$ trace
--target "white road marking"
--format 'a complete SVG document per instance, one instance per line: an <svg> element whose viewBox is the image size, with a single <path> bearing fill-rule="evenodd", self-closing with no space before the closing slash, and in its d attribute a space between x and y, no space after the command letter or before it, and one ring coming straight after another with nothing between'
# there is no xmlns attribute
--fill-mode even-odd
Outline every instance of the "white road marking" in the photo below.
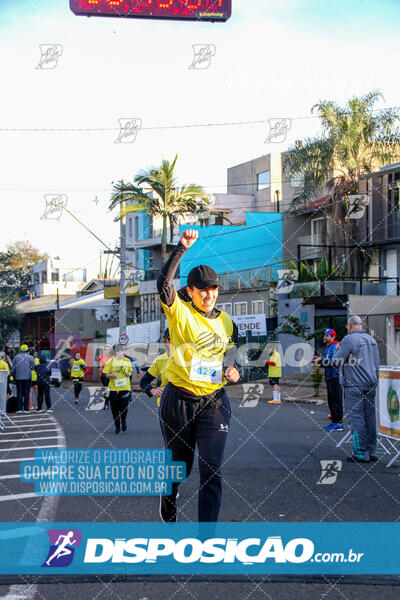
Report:
<svg viewBox="0 0 400 600"><path fill-rule="evenodd" d="M41 437L34 437L36 438L29 437L28 439L20 438L19 438L15 440L0 440L0 444L3 443L16 442L20 442L37 440L56 439L59 437L57 436L43 436Z"/></svg>
<svg viewBox="0 0 400 600"><path fill-rule="evenodd" d="M46 446L32 445L34 446L29 446L17 447L1 449L0 448L0 452L12 452L24 450L29 449L36 449L49 448L53 448L60 447L57 445L44 445ZM26 440L29 441L31 440Z"/></svg>
<svg viewBox="0 0 400 600"><path fill-rule="evenodd" d="M50 422L45 422L43 423L38 423L37 425L33 424L27 425L20 425L6 426L6 431L10 429L21 429L31 427L41 427L46 425L50 425Z"/></svg>
<svg viewBox="0 0 400 600"><path fill-rule="evenodd" d="M19 585L11 585L9 591L3 598L3 600L33 600L37 590L37 584ZM39 522L53 522L55 516L59 497L57 496L45 496L36 521ZM66 447L66 441L64 433L57 421L53 418L52 420L57 430L60 447ZM28 559L35 554L35 545L33 539L27 544L24 555Z"/></svg>
<svg viewBox="0 0 400 600"><path fill-rule="evenodd" d="M8 432L1 433L1 436L8 435L14 435L21 434L26 435L30 433L36 433L34 434L41 432L53 432L57 431L53 428L53 429L33 430L29 431L25 431L17 432L19 431L10 432L6 433Z"/></svg>
<svg viewBox="0 0 400 600"><path fill-rule="evenodd" d="M16 500L20 500L28 498L33 498L33 497L37 498L38 496L37 494L33 492L34 493L26 493L18 494L10 495L12 494L1 496L0 497L0 502L3 501Z"/></svg>
<svg viewBox="0 0 400 600"><path fill-rule="evenodd" d="M29 461L34 461L36 457L32 456L28 456L30 457L23 457L7 459L0 459L0 463L14 462ZM63 446L51 445L53 446L43 446L40 447L38 446L33 447L37 449L46 448L66 448Z"/></svg>
<svg viewBox="0 0 400 600"><path fill-rule="evenodd" d="M20 477L20 473L17 474L5 475L0 476L0 480L3 479L9 479L18 478Z"/></svg>

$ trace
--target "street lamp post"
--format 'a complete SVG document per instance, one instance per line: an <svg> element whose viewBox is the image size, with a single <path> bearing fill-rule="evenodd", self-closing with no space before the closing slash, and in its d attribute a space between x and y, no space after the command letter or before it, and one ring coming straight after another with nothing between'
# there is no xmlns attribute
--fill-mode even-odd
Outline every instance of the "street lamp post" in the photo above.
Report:
<svg viewBox="0 0 400 600"><path fill-rule="evenodd" d="M124 200L123 187L124 183L122 180L122 193L120 211L121 209L120 228L120 291L119 314L119 335L126 334L127 312L126 282L125 272L126 268L126 217L124 213L125 205L126 201Z"/></svg>

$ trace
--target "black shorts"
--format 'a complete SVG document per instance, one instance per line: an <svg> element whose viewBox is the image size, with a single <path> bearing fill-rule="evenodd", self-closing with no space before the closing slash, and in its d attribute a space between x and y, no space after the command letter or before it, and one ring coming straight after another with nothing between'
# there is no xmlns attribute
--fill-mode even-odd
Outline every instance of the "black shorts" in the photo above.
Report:
<svg viewBox="0 0 400 600"><path fill-rule="evenodd" d="M271 386L278 385L279 385L280 378L276 377L270 377L269 380L269 382Z"/></svg>

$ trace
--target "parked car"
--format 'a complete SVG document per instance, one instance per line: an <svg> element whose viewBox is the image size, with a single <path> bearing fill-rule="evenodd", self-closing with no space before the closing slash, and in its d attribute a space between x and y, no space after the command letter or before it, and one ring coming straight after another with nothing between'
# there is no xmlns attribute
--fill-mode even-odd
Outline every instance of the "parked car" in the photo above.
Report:
<svg viewBox="0 0 400 600"><path fill-rule="evenodd" d="M60 368L58 361L53 360L49 360L47 361L47 365L51 370L50 381L51 385L53 385L56 387L60 387L62 380L62 376Z"/></svg>

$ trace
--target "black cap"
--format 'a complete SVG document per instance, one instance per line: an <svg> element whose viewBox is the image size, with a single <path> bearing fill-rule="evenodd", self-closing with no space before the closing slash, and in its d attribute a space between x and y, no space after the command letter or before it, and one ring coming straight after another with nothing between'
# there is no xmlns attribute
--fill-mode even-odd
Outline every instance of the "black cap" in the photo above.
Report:
<svg viewBox="0 0 400 600"><path fill-rule="evenodd" d="M219 283L217 273L211 267L204 265L200 265L193 268L189 273L187 279L187 287L195 287L199 289L205 289L209 287L216 286L222 287Z"/></svg>

